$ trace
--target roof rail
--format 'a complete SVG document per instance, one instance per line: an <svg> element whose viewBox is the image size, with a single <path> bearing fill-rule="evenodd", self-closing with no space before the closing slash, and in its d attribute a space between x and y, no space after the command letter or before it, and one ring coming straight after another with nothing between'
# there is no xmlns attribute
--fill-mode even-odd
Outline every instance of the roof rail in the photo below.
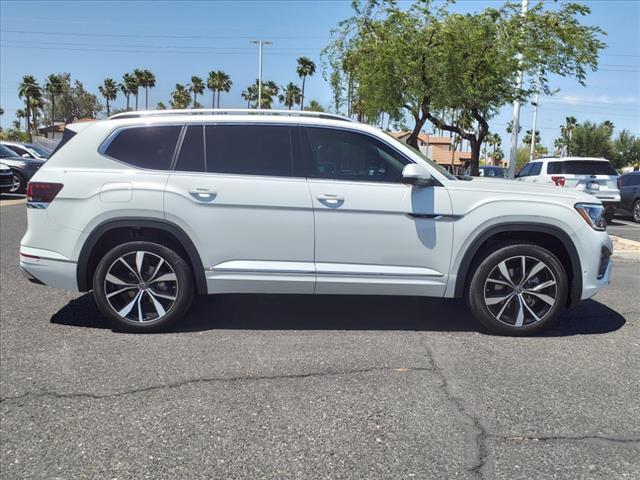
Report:
<svg viewBox="0 0 640 480"><path fill-rule="evenodd" d="M180 115L237 115L241 114L254 115L264 115L302 117L311 117L334 120L355 122L351 119L340 115L323 112L309 111L303 111L260 109L177 109L175 110L151 110L123 112L110 116L109 119L118 119L137 118L155 116Z"/></svg>

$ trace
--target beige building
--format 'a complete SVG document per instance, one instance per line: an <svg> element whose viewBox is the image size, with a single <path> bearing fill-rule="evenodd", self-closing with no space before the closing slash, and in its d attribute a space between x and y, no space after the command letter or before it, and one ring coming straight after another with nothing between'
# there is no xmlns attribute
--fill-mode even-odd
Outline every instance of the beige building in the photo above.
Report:
<svg viewBox="0 0 640 480"><path fill-rule="evenodd" d="M462 173L466 169L471 158L471 152L454 150L452 146L452 139L448 137L436 136L420 132L418 136L418 145L421 152L426 156L455 174ZM409 137L411 132L389 132L393 137L405 143Z"/></svg>

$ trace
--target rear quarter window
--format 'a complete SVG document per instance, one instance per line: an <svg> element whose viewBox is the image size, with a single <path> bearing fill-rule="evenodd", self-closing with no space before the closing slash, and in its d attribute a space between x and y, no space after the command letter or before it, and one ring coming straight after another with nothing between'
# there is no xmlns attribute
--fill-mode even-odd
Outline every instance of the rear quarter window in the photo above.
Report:
<svg viewBox="0 0 640 480"><path fill-rule="evenodd" d="M156 125L150 126L127 128L118 131L115 136L102 151L105 155L122 162L139 168L159 170L169 170L182 126Z"/></svg>
<svg viewBox="0 0 640 480"><path fill-rule="evenodd" d="M548 163L547 169L547 173L550 174L601 175L611 175L616 176L617 172L610 163L606 161L588 160L570 160L568 161L553 161Z"/></svg>

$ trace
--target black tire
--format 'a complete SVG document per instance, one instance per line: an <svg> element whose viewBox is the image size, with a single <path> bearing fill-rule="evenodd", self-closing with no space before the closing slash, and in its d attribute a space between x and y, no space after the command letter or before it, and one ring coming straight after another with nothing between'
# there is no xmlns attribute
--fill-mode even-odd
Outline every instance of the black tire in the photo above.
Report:
<svg viewBox="0 0 640 480"><path fill-rule="evenodd" d="M634 222L639 223L640 223L640 200L636 200L633 205L632 210L632 217Z"/></svg>
<svg viewBox="0 0 640 480"><path fill-rule="evenodd" d="M610 222L614 219L615 213L615 208L607 210L606 210L604 214L604 217L607 224L612 223Z"/></svg>
<svg viewBox="0 0 640 480"><path fill-rule="evenodd" d="M522 336L538 333L549 328L565 305L568 293L568 278L563 266L556 256L544 248L531 244L519 242L501 246L492 253L476 262L473 268L473 274L466 293L468 305L472 312L483 325L494 333L505 335ZM528 280L522 283L539 265L539 261L545 266ZM522 267L522 257L525 257L525 275L521 275ZM502 267L506 268L507 278L502 273ZM542 284L550 285L539 290ZM496 301L502 298L509 298L501 302ZM555 300L553 304L548 303L550 299Z"/></svg>
<svg viewBox="0 0 640 480"><path fill-rule="evenodd" d="M186 314L193 298L193 278L191 270L187 262L173 250L163 245L144 241L136 241L118 246L106 253L97 266L93 279L93 292L96 303L102 314L118 326L128 331L139 332L161 331Z"/></svg>
<svg viewBox="0 0 640 480"><path fill-rule="evenodd" d="M13 185L7 193L16 194L21 194L26 192L27 183L24 177L21 173L17 171L13 171Z"/></svg>

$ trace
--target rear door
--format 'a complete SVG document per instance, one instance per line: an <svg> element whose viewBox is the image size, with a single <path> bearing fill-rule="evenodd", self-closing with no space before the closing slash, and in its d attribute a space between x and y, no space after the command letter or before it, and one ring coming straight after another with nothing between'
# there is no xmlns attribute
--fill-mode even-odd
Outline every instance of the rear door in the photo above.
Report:
<svg viewBox="0 0 640 480"><path fill-rule="evenodd" d="M618 176L616 171L610 163L606 160L577 159L571 160L549 161L547 167L547 174L551 177L564 177L564 188L572 188L592 194L601 199L613 198L618 195L617 180Z"/></svg>
<svg viewBox="0 0 640 480"><path fill-rule="evenodd" d="M315 279L313 260L314 234L312 205L306 178L295 176L293 129L286 125L260 124L221 124L190 125L186 128L174 170L169 177L165 194L165 211L167 219L181 226L193 240L200 253L205 268L209 293L239 292L290 293L313 293Z"/></svg>

